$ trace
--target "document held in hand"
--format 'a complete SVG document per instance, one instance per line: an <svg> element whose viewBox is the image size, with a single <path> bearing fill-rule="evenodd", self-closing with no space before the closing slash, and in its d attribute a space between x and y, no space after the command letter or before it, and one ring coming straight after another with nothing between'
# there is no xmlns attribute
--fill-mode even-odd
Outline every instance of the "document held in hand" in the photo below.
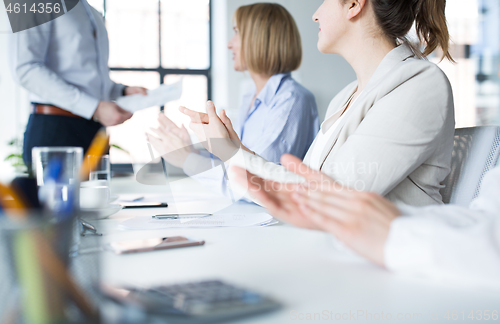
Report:
<svg viewBox="0 0 500 324"><path fill-rule="evenodd" d="M135 94L135 95L120 97L116 100L116 104L122 108L131 112L134 113L140 110L155 106L161 106L168 102L172 101L177 100L181 97L182 91L182 84L183 78L177 82L173 84L164 84L154 90L148 90L148 95Z"/></svg>

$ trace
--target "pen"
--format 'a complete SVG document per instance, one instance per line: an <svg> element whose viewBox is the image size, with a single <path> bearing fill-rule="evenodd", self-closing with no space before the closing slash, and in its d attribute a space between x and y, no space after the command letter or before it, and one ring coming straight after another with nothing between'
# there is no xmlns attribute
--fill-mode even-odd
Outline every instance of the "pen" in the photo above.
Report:
<svg viewBox="0 0 500 324"><path fill-rule="evenodd" d="M162 220L173 220L187 218L201 218L209 216L211 216L214 214L199 213L201 214L194 213L192 214L174 214L156 215L152 216L153 219Z"/></svg>

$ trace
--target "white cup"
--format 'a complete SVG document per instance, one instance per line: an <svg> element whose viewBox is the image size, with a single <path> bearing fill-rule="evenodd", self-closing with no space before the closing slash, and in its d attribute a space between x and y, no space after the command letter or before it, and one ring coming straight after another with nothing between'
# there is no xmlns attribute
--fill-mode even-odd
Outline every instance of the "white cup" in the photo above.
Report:
<svg viewBox="0 0 500 324"><path fill-rule="evenodd" d="M89 181L91 182L82 183L80 190L80 207L84 209L97 209L106 207L109 205L110 195L110 190L108 186L101 185L100 181Z"/></svg>

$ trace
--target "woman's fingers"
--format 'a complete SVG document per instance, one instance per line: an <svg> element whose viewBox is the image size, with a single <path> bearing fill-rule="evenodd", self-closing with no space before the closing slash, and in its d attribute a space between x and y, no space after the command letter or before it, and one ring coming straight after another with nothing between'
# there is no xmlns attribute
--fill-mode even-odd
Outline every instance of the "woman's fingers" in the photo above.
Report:
<svg viewBox="0 0 500 324"><path fill-rule="evenodd" d="M216 108L213 102L212 101L208 101L206 106L207 110L207 113L210 119L214 118L219 119L219 117L216 112Z"/></svg>
<svg viewBox="0 0 500 324"><path fill-rule="evenodd" d="M178 128L176 124L166 116L165 115L164 113L160 112L158 118L160 125L167 129L171 129Z"/></svg>
<svg viewBox="0 0 500 324"><path fill-rule="evenodd" d="M234 128L231 121L224 110L222 110L221 115L221 120L228 131L232 140L235 140L241 144L241 142L238 135L234 129Z"/></svg>
<svg viewBox="0 0 500 324"><path fill-rule="evenodd" d="M161 128L150 128L150 131L154 133L155 135L159 137L159 139L164 140L170 137L171 132L160 127Z"/></svg>
<svg viewBox="0 0 500 324"><path fill-rule="evenodd" d="M179 138L184 140L184 134L182 129L180 128L172 121L162 113L160 113L158 120L160 124L160 128L163 133L166 134L174 135ZM191 144L190 142L186 144Z"/></svg>
<svg viewBox="0 0 500 324"><path fill-rule="evenodd" d="M225 126L218 115L217 116L216 108L213 102L212 101L208 101L207 104L207 112L209 119L209 125L215 127L220 126L224 128L225 128Z"/></svg>
<svg viewBox="0 0 500 324"><path fill-rule="evenodd" d="M299 208L302 215L307 218L315 225L317 229L327 232L331 233L336 236L338 236L338 234L342 229L342 223L332 218L320 211L315 210L306 205L299 205Z"/></svg>
<svg viewBox="0 0 500 324"><path fill-rule="evenodd" d="M159 116L158 120L164 131L170 132L176 136L184 141L186 145L191 145L191 142L189 134L187 130L183 125L179 127L171 120L162 113L160 113Z"/></svg>
<svg viewBox="0 0 500 324"><path fill-rule="evenodd" d="M300 205L305 205L309 207L309 208L318 212L327 213L333 217L339 220L346 220L340 217L347 211L349 207L350 201L344 198L326 193L314 193L315 197L316 198L312 198L305 193L300 193L298 192L293 195L293 199Z"/></svg>
<svg viewBox="0 0 500 324"><path fill-rule="evenodd" d="M189 127L195 134L198 139L205 147L207 150L207 138L206 134L204 130L204 124L194 123L190 123Z"/></svg>
<svg viewBox="0 0 500 324"><path fill-rule="evenodd" d="M340 186L338 187L334 185L337 183L332 184L328 182L326 183L321 183L316 185L311 182L299 186L296 191L303 197L312 200L316 200L323 201L327 202L331 200L336 200L347 201L354 198L354 193L358 192L351 190L345 190Z"/></svg>
<svg viewBox="0 0 500 324"><path fill-rule="evenodd" d="M234 130L231 120L227 117L225 110L222 110L221 115L221 120L228 130Z"/></svg>
<svg viewBox="0 0 500 324"><path fill-rule="evenodd" d="M154 134L160 138L157 138L163 142L163 148L170 151L180 149L185 147L185 145L182 139L173 133L169 131L167 131L161 128L156 129L151 127L150 131L154 133Z"/></svg>
<svg viewBox="0 0 500 324"><path fill-rule="evenodd" d="M242 168L238 167L232 167L231 170L235 180L243 186L247 186L250 194L253 198L257 200L269 209L272 213L279 208L279 204L276 199L263 190L260 189L265 185L265 181L261 178L253 174Z"/></svg>
<svg viewBox="0 0 500 324"><path fill-rule="evenodd" d="M179 130L179 132L182 137L185 141L190 143L191 145L191 139L189 133L183 124Z"/></svg>
<svg viewBox="0 0 500 324"><path fill-rule="evenodd" d="M161 139L158 138L148 133L146 133L147 140L157 151L162 152L164 149L164 145Z"/></svg>
<svg viewBox="0 0 500 324"><path fill-rule="evenodd" d="M192 123L204 124L208 124L209 122L209 118L208 114L197 112L181 106L179 109L182 113L190 117Z"/></svg>
<svg viewBox="0 0 500 324"><path fill-rule="evenodd" d="M151 128L150 127L149 132L151 132L155 135L159 137L159 139L163 139L162 138L166 137L166 136L162 129L160 128Z"/></svg>

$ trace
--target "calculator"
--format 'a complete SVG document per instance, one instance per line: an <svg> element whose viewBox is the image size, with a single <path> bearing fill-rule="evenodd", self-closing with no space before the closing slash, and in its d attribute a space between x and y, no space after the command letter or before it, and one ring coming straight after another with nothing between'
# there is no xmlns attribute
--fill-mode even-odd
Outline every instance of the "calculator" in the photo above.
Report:
<svg viewBox="0 0 500 324"><path fill-rule="evenodd" d="M217 280L205 281L153 287L145 289L135 288L120 289L121 294L107 294L117 300L130 306L136 306L146 311L150 314L160 315L169 323L183 323L187 324L204 323L214 323L272 311L279 309L281 305L276 301L253 291L242 288Z"/></svg>

